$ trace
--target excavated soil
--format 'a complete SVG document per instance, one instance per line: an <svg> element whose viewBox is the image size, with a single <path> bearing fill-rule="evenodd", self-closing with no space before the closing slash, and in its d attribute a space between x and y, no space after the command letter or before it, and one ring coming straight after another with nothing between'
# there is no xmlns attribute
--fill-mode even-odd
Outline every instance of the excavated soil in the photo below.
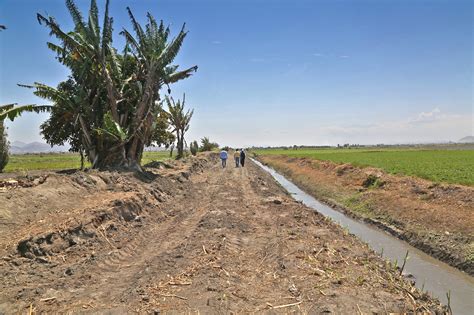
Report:
<svg viewBox="0 0 474 315"><path fill-rule="evenodd" d="M44 173L32 178L17 178L4 185L0 192L0 297L0 313L50 313L54 312L103 313L228 313L232 312L305 313L394 313L419 312L444 313L445 309L435 300L420 292L396 270L356 238L322 216L290 198L271 177L251 162L244 168L220 168L213 154L169 164L154 163L141 175L107 172L77 172L70 174Z"/></svg>
<svg viewBox="0 0 474 315"><path fill-rule="evenodd" d="M327 161L321 161L304 158L293 158L282 156L258 156L258 159L274 168L289 178L295 183L309 193L340 211L375 225L385 230L436 258L441 260L474 276L474 187L458 185L434 183L430 181L406 176L390 175L379 169L373 168L360 168L347 164L337 164Z"/></svg>

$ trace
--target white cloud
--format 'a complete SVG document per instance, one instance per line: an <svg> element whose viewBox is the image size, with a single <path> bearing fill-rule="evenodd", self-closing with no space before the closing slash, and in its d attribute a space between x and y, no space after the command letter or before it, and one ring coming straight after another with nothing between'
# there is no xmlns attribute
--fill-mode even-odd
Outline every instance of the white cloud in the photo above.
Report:
<svg viewBox="0 0 474 315"><path fill-rule="evenodd" d="M313 53L312 55L316 57L322 57L325 55L321 53Z"/></svg>
<svg viewBox="0 0 474 315"><path fill-rule="evenodd" d="M415 118L409 119L409 123L414 124L419 123L423 123L435 121L435 120L445 118L441 111L438 107L437 107L432 110L433 111L419 113Z"/></svg>
<svg viewBox="0 0 474 315"><path fill-rule="evenodd" d="M437 107L428 112L421 112L414 116L403 120L391 121L381 121L374 123L369 123L362 125L333 125L321 127L319 131L323 135L338 142L362 143L366 144L371 143L407 143L428 142L455 141L470 133L473 125L473 117L470 115L463 115L448 113L444 113Z"/></svg>
<svg viewBox="0 0 474 315"><path fill-rule="evenodd" d="M212 41L212 44L218 45L223 43L222 42L217 40L213 40L215 41Z"/></svg>

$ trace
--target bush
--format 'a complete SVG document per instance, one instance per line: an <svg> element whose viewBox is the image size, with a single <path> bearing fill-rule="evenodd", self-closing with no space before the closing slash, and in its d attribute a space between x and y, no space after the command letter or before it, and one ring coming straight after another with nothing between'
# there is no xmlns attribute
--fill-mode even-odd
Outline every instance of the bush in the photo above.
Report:
<svg viewBox="0 0 474 315"><path fill-rule="evenodd" d="M217 143L213 142L210 141L208 137L205 137L201 139L201 146L200 150L201 152L212 151L215 149L219 148L219 146Z"/></svg>
<svg viewBox="0 0 474 315"><path fill-rule="evenodd" d="M7 138L6 127L5 129L3 121L0 121L0 171L1 173L7 164L9 159L9 144Z"/></svg>
<svg viewBox="0 0 474 315"><path fill-rule="evenodd" d="M197 141L193 141L192 143L191 141L190 148L191 153L193 156L197 156L196 155L199 149L199 145L198 145Z"/></svg>

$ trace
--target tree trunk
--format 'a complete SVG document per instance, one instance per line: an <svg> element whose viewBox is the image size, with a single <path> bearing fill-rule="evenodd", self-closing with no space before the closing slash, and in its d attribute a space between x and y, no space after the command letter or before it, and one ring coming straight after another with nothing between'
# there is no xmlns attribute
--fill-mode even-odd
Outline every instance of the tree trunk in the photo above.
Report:
<svg viewBox="0 0 474 315"><path fill-rule="evenodd" d="M178 151L177 155L177 159L183 158L184 154L184 145L183 136L183 132L178 130L177 133L177 151Z"/></svg>
<svg viewBox="0 0 474 315"><path fill-rule="evenodd" d="M127 149L125 145L119 145L108 143L106 143L97 149L97 153L95 155L95 159L92 164L92 168L106 170L106 169L136 171L143 171L140 165L141 155L137 153L133 156L127 153ZM87 152L89 157L90 160L90 152Z"/></svg>
<svg viewBox="0 0 474 315"><path fill-rule="evenodd" d="M80 151L81 164L80 169L83 170L84 170L84 152L81 148Z"/></svg>
<svg viewBox="0 0 474 315"><path fill-rule="evenodd" d="M5 130L6 128L4 124L3 120L0 120L0 173L1 173L7 164L9 159L9 144L7 139L7 135Z"/></svg>
<svg viewBox="0 0 474 315"><path fill-rule="evenodd" d="M132 125L134 134L128 154L130 154L129 158L133 158L136 154L138 147L138 140L137 133L141 127L141 123L145 117L147 110L151 104L150 105L150 100L152 100L154 83L155 66L152 65L147 77L146 80L143 94L141 99L137 106L136 110L135 115L132 120Z"/></svg>

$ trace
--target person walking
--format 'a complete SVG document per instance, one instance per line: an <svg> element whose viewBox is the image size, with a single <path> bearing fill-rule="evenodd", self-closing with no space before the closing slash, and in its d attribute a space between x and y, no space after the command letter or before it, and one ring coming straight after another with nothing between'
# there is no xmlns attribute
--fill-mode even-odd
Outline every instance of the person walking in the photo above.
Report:
<svg viewBox="0 0 474 315"><path fill-rule="evenodd" d="M227 151L223 149L220 153L220 157L223 169L224 168L226 167L226 161L228 157Z"/></svg>
<svg viewBox="0 0 474 315"><path fill-rule="evenodd" d="M235 166L237 169L240 165L240 153L239 149L236 149L234 153Z"/></svg>
<svg viewBox="0 0 474 315"><path fill-rule="evenodd" d="M245 163L246 153L244 151L244 149L241 149L240 152L240 163L243 168Z"/></svg>

